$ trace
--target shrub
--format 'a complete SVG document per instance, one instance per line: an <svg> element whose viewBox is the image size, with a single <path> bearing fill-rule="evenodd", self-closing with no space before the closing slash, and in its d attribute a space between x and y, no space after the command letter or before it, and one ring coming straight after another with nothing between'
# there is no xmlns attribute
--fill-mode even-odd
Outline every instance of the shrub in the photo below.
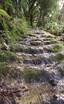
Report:
<svg viewBox="0 0 64 104"><path fill-rule="evenodd" d="M25 34L27 34L28 24L24 16L22 16L20 20L20 18L16 18L14 19L14 23L17 29L20 33L21 34L27 35ZM12 23L12 25L13 25L13 24Z"/></svg>
<svg viewBox="0 0 64 104"><path fill-rule="evenodd" d="M50 22L45 25L45 29L52 33L56 34L57 35L61 34L63 31L64 25L62 23L60 24L56 22Z"/></svg>
<svg viewBox="0 0 64 104"><path fill-rule="evenodd" d="M23 16L21 26L21 30L24 34L25 35L26 35L28 31L27 32L28 28L28 24L25 18Z"/></svg>
<svg viewBox="0 0 64 104"><path fill-rule="evenodd" d="M7 38L10 37L10 41L13 43L14 43L19 40L22 36L27 34L27 30L28 26L26 20L24 18L20 19L19 18L16 18L12 19L11 23L10 21L11 28L10 32L9 30L4 32L6 33L4 34L6 34Z"/></svg>
<svg viewBox="0 0 64 104"><path fill-rule="evenodd" d="M21 18L14 18L14 20L12 16L11 18L7 13L7 12L2 9L0 9L0 20L2 27L3 33L5 36L9 41L14 43L19 40L22 35L26 35L27 33L27 29L28 25L25 18L24 17L23 15ZM3 14L3 18L2 16Z"/></svg>

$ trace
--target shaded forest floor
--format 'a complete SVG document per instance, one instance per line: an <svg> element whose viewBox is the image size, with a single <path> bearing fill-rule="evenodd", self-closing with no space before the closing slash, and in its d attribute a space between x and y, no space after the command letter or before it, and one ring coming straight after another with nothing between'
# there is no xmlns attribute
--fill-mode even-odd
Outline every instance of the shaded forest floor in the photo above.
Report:
<svg viewBox="0 0 64 104"><path fill-rule="evenodd" d="M19 42L10 46L9 45L10 51L1 50L0 53L1 59L0 57L1 75L1 84L3 87L1 88L0 86L0 90L2 93L1 89L3 89L4 92L8 92L7 91L8 88L9 90L11 85L11 93L13 93L13 96L17 104L64 104L64 41L62 36L56 36L46 32L42 30L34 30L32 29L28 32L30 33L26 36L23 36L19 41ZM12 101L11 104L15 104L16 103L12 103L13 101L12 97L9 97L9 100L12 99L11 101ZM6 97L9 96L9 92L8 95L5 95ZM6 104L8 104L7 102Z"/></svg>

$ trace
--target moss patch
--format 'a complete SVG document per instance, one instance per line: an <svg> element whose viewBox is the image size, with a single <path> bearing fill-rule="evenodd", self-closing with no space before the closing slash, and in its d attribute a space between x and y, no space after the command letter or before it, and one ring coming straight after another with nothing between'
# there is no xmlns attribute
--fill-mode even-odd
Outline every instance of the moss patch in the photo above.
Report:
<svg viewBox="0 0 64 104"><path fill-rule="evenodd" d="M41 71L34 69L33 69L29 67L25 67L23 70L23 75L26 81L29 82L36 80L36 81L40 80L41 74L42 74Z"/></svg>
<svg viewBox="0 0 64 104"><path fill-rule="evenodd" d="M44 45L53 44L59 43L57 41L52 39L53 40L47 41L46 42L45 40Z"/></svg>
<svg viewBox="0 0 64 104"><path fill-rule="evenodd" d="M56 38L56 36L52 34L48 33L44 35L47 37L54 38Z"/></svg>
<svg viewBox="0 0 64 104"><path fill-rule="evenodd" d="M24 45L18 44L14 44L10 46L10 51L15 52L23 52L24 47L22 46Z"/></svg>
<svg viewBox="0 0 64 104"><path fill-rule="evenodd" d="M11 52L5 51L0 50L0 62L7 62L12 61L16 61L17 57L15 54Z"/></svg>
<svg viewBox="0 0 64 104"><path fill-rule="evenodd" d="M50 47L50 51L54 53L57 52L61 51L62 49L62 47L58 45L53 45L55 46Z"/></svg>
<svg viewBox="0 0 64 104"><path fill-rule="evenodd" d="M49 57L51 58L51 60L60 62L64 60L64 55L60 53L58 53L54 56Z"/></svg>
<svg viewBox="0 0 64 104"><path fill-rule="evenodd" d="M9 68L8 68L6 63L1 63L0 61L0 81L3 75L3 77L7 76L8 72L9 72Z"/></svg>
<svg viewBox="0 0 64 104"><path fill-rule="evenodd" d="M41 41L31 41L30 44L34 46L42 45Z"/></svg>

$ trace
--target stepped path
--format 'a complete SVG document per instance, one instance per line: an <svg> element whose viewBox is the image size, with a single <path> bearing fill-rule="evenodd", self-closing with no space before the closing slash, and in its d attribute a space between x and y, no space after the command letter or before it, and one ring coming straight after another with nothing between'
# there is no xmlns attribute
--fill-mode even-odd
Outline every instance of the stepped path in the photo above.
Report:
<svg viewBox="0 0 64 104"><path fill-rule="evenodd" d="M13 66L12 67L14 66L18 68L16 69L20 69L23 73L23 68L28 68L32 70L33 71L35 70L40 72L39 76L37 80L33 78L30 80L30 84L29 82L25 82L25 81L24 82L26 85L28 89L28 91L22 95L23 96L19 98L21 99L17 99L20 104L64 104L64 46L63 46L64 44L62 40L62 38L61 36L57 36L57 37L53 35L52 35L49 33L42 30L35 30L31 29L28 36L22 37L18 43L18 45L22 45L22 49L20 50L16 50L16 54L17 54L20 60L18 62L16 66L16 63L11 65ZM22 77L22 79L20 77L20 80L25 80Z"/></svg>

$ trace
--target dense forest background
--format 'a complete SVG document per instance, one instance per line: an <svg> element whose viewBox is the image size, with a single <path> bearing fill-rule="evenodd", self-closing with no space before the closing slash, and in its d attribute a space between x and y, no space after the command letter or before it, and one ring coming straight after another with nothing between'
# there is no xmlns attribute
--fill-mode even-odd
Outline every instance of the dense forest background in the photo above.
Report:
<svg viewBox="0 0 64 104"><path fill-rule="evenodd" d="M54 33L58 34L62 32L63 32L63 27L64 27L63 23L62 19L63 20L62 14L59 7L59 2L62 3L58 0L53 0L55 1L49 0L50 1L46 0L7 0L3 1L5 0L0 0L0 30L3 30L7 36L7 38L9 34L10 36L15 38L13 38L15 41L16 36L14 35L17 35L17 39L18 39L21 33L27 34L26 31L27 33L27 28L30 27L37 27L44 28L46 30L52 32L50 33Z"/></svg>

